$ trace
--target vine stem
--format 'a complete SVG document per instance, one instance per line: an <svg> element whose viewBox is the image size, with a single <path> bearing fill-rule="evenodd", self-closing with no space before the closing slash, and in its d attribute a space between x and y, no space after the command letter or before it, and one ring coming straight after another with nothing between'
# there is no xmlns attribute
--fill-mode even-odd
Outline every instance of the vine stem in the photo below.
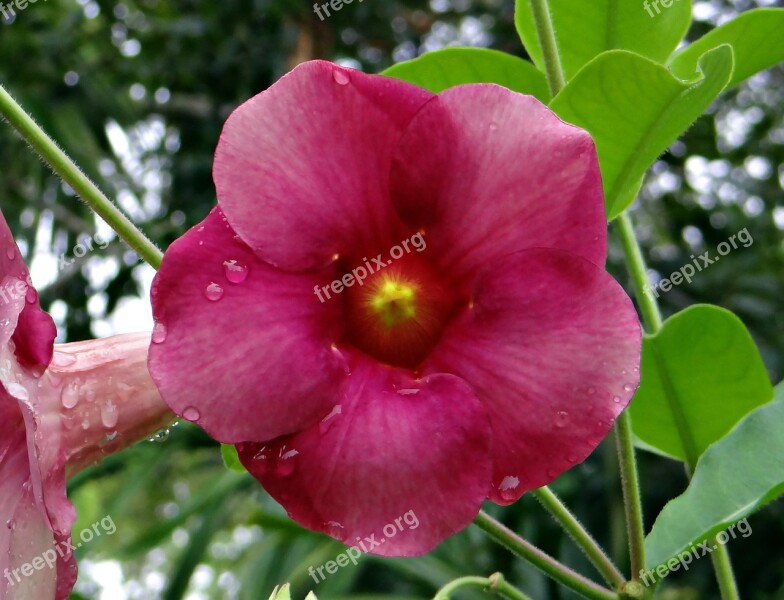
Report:
<svg viewBox="0 0 784 600"><path fill-rule="evenodd" d="M610 585L618 590L625 584L626 579L616 566L590 534L550 488L546 486L532 492L535 497L572 538L585 553L589 559Z"/></svg>
<svg viewBox="0 0 784 600"><path fill-rule="evenodd" d="M501 573L496 573L488 577L465 577L457 579L443 586L437 593L433 600L450 600L453 594L462 588L471 587L479 587L483 588L487 591L492 591L504 596L512 600L532 600L519 590L512 586L506 581Z"/></svg>
<svg viewBox="0 0 784 600"><path fill-rule="evenodd" d="M627 410L619 420L616 429L624 493L625 501L630 532L630 545L632 552L633 575L645 567L644 554L644 531L642 527L642 513L639 495L639 485L631 429L631 418ZM630 216L624 211L617 220L616 224L624 250L627 264L634 283L635 295L647 329L649 334L656 334L661 330L663 323L658 303L651 291L647 276L647 268ZM739 600L740 598L728 550L722 544L718 544L716 551L711 555L714 569L720 590L722 600ZM690 452L690 458L687 465L687 472L689 479L696 464L695 452ZM687 432L681 434L687 446L693 446Z"/></svg>
<svg viewBox="0 0 784 600"><path fill-rule="evenodd" d="M92 210L96 213L143 259L155 269L159 269L162 259L162 253L100 190L79 168L74 162L43 130L33 119L12 97L0 84L0 113L8 120L11 125L39 155L43 161L73 189Z"/></svg>
<svg viewBox="0 0 784 600"><path fill-rule="evenodd" d="M545 553L541 550L512 531L483 511L481 511L473 523L488 534L490 538L504 546L515 554L526 560L553 579L589 600L618 600L618 595L612 591L584 577Z"/></svg>
<svg viewBox="0 0 784 600"><path fill-rule="evenodd" d="M547 78L551 96L555 97L565 85L565 79L554 31L548 0L531 0L532 11L539 41L543 56Z"/></svg>
<svg viewBox="0 0 784 600"><path fill-rule="evenodd" d="M722 600L740 600L740 597L728 550L724 545L718 543L715 551L711 553L711 557L714 569L716 574Z"/></svg>

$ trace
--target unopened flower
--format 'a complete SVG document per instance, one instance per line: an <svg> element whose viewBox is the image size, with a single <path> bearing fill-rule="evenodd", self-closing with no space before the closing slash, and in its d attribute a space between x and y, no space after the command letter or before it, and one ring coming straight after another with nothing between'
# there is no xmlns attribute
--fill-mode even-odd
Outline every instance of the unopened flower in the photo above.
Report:
<svg viewBox="0 0 784 600"><path fill-rule="evenodd" d="M0 213L0 291L0 356L0 600L64 600L68 597L77 577L71 530L76 514L66 495L66 477L106 455L123 448L165 425L173 417L161 400L146 368L148 333L53 346L56 330L53 321L40 307L36 291L30 283L29 274L6 223Z"/></svg>
<svg viewBox="0 0 784 600"><path fill-rule="evenodd" d="M178 415L197 423L220 442L236 444L243 464L300 524L383 556L422 554L472 521L485 498L506 505L585 459L607 433L638 387L641 332L631 301L605 270L606 226L600 175L594 145L586 132L566 124L535 99L492 85L463 85L436 95L402 82L344 69L326 62L310 62L237 109L227 121L217 149L214 171L219 207L168 249L153 288L155 329L149 367L164 399ZM418 235L423 241L421 253L400 244ZM418 527L407 527L401 517L417 514Z"/></svg>

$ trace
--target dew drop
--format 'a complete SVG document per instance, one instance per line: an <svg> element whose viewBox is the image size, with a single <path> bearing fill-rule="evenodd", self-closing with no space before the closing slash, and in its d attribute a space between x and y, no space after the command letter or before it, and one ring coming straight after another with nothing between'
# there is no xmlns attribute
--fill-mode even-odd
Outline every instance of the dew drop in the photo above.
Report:
<svg viewBox="0 0 784 600"><path fill-rule="evenodd" d="M565 411L559 411L556 415L556 427L561 428L565 427L567 425L569 417L568 413Z"/></svg>
<svg viewBox="0 0 784 600"><path fill-rule="evenodd" d="M421 391L418 389L400 389L396 391L398 394L403 396L414 395L418 394Z"/></svg>
<svg viewBox="0 0 784 600"><path fill-rule="evenodd" d="M88 418L83 419L83 420L81 425L83 430L88 430L90 426L90 423Z"/></svg>
<svg viewBox="0 0 784 600"><path fill-rule="evenodd" d="M163 443L167 441L170 435L170 429L164 429L159 431L154 434L150 441L158 443Z"/></svg>
<svg viewBox="0 0 784 600"><path fill-rule="evenodd" d="M333 72L333 77L336 83L343 86L350 84L350 79L349 74L342 70L336 69Z"/></svg>
<svg viewBox="0 0 784 600"><path fill-rule="evenodd" d="M38 299L38 295L36 291L33 287L28 287L25 296L27 303L31 304L35 303Z"/></svg>
<svg viewBox="0 0 784 600"><path fill-rule="evenodd" d="M571 463L576 463L577 459L577 457L573 454L569 454L567 457L567 461Z"/></svg>
<svg viewBox="0 0 784 600"><path fill-rule="evenodd" d="M621 402L621 398L618 396L614 396L613 398L613 402L617 404L620 404Z"/></svg>
<svg viewBox="0 0 784 600"><path fill-rule="evenodd" d="M627 392L631 392L634 388L631 384L627 383L628 384L624 384L623 389Z"/></svg>
<svg viewBox="0 0 784 600"><path fill-rule="evenodd" d="M294 472L296 464L295 457L300 453L296 450L290 450L284 453L285 446L281 449L279 459L276 466L276 474L283 477L290 476Z"/></svg>
<svg viewBox="0 0 784 600"><path fill-rule="evenodd" d="M55 352L52 362L53 366L60 367L67 367L72 365L77 362L77 357L71 354L63 352Z"/></svg>
<svg viewBox="0 0 784 600"><path fill-rule="evenodd" d="M14 519L10 519L6 521L6 525L7 529L11 530L15 529L15 524L16 526Z"/></svg>
<svg viewBox="0 0 784 600"><path fill-rule="evenodd" d="M270 469L272 465L271 451L268 447L264 446L253 456L254 466L253 473L263 474L267 473Z"/></svg>
<svg viewBox="0 0 784 600"><path fill-rule="evenodd" d="M78 385L72 382L64 387L61 393L61 404L67 409L72 409L79 403L79 394Z"/></svg>
<svg viewBox="0 0 784 600"><path fill-rule="evenodd" d="M101 421L106 428L114 428L119 420L119 413L115 404L110 400L108 403L101 407Z"/></svg>
<svg viewBox="0 0 784 600"><path fill-rule="evenodd" d="M189 421L194 422L198 421L201 417L200 413L195 407L189 407L184 410L183 414L183 418Z"/></svg>
<svg viewBox="0 0 784 600"><path fill-rule="evenodd" d="M155 344L162 344L166 340L167 334L167 329L165 325L161 322L156 322L154 327L152 333L151 341Z"/></svg>
<svg viewBox="0 0 784 600"><path fill-rule="evenodd" d="M248 271L247 267L239 263L235 260L230 260L223 263L225 275L227 279L230 283L239 284L244 282L248 275Z"/></svg>
<svg viewBox="0 0 784 600"><path fill-rule="evenodd" d="M341 405L336 405L333 409L330 414L325 417L320 423L319 426L320 433L323 434L327 433L337 421L336 417L341 414L342 410Z"/></svg>
<svg viewBox="0 0 784 600"><path fill-rule="evenodd" d="M498 125L496 122L492 122L489 126L489 129L492 131L497 131L499 126Z"/></svg>
<svg viewBox="0 0 784 600"><path fill-rule="evenodd" d="M6 250L6 255L9 260L14 260L16 256L16 251L14 247L13 246L9 246Z"/></svg>
<svg viewBox="0 0 784 600"><path fill-rule="evenodd" d="M212 282L206 287L204 294L207 299L213 302L219 301L224 295L224 291L222 287L216 283Z"/></svg>
<svg viewBox="0 0 784 600"><path fill-rule="evenodd" d="M519 487L520 479L515 476L510 475L505 477L499 485L498 489L502 498L507 501L514 500L518 495L515 490Z"/></svg>

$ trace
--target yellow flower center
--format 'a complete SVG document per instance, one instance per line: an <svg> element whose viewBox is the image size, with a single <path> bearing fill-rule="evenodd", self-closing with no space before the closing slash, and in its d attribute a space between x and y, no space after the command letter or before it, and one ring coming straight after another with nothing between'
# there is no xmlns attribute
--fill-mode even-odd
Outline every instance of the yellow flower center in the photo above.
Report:
<svg viewBox="0 0 784 600"><path fill-rule="evenodd" d="M416 317L416 286L388 278L383 281L369 301L370 308L378 315L385 326L393 327Z"/></svg>

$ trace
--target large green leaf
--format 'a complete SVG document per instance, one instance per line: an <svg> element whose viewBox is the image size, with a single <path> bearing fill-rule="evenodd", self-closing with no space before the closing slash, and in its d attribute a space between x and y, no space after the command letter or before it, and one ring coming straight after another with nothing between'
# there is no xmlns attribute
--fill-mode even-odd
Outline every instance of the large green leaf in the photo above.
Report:
<svg viewBox="0 0 784 600"><path fill-rule="evenodd" d="M699 461L688 489L682 495L668 503L658 517L645 543L649 569L663 563L694 543L700 542L727 528L730 538L750 535L750 531L739 530L730 526L784 493L784 402L773 402L759 408L743 419L733 431L709 448Z"/></svg>
<svg viewBox="0 0 784 600"><path fill-rule="evenodd" d="M646 9L642 0L550 0L549 4L560 57L567 80L574 76L585 64L603 52L616 49L632 51L662 64L670 56L687 32L691 22L691 0L678 0L668 8L659 7L659 12L649 4L650 11ZM536 65L544 71L542 52L533 18L531 0L517 0L515 18L517 29L529 54Z"/></svg>
<svg viewBox="0 0 784 600"><path fill-rule="evenodd" d="M381 74L409 82L437 93L453 86L470 83L495 83L521 93L532 95L546 103L550 98L545 76L529 62L514 56L493 50L476 48L450 48L427 53L415 59L394 65Z"/></svg>
<svg viewBox="0 0 784 600"><path fill-rule="evenodd" d="M733 69L732 48L726 44L705 54L700 60L701 78L693 81L683 81L673 76L668 69L636 54L618 50L605 53L586 65L577 75L551 102L551 108L564 119L589 131L596 142L604 181L608 219L614 218L630 205L638 191L645 171L707 108L726 86Z"/></svg>
<svg viewBox="0 0 784 600"><path fill-rule="evenodd" d="M677 75L684 78L690 78L695 76L699 59L705 52L722 44L729 43L734 49L735 69L728 87L734 86L756 73L764 70L784 61L784 9L769 8L751 10L713 30L674 56L671 61L671 70Z"/></svg>
<svg viewBox="0 0 784 600"><path fill-rule="evenodd" d="M692 468L709 445L721 439L745 416L756 408L771 401L773 390L767 372L753 340L742 322L732 312L713 306L697 304L670 318L656 335L646 337L643 343L642 382L631 406L635 434L646 444L666 454L687 462Z"/></svg>

